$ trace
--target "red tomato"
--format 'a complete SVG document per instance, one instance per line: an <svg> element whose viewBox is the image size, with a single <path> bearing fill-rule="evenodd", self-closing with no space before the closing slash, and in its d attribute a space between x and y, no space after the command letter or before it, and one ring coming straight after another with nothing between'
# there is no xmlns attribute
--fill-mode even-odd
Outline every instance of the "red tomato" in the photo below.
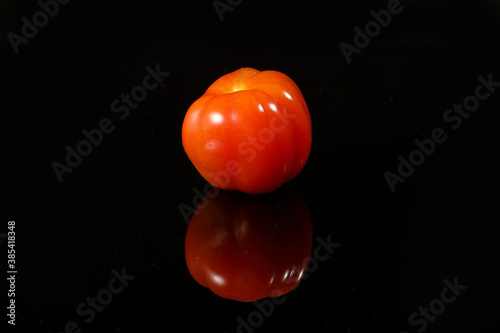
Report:
<svg viewBox="0 0 500 333"><path fill-rule="evenodd" d="M205 197L198 207L189 224L185 242L185 254L187 266L193 278L200 284L222 297L245 302L249 302L272 296L280 296L287 293L297 286L307 269L312 249L312 227L310 215L303 201L294 193L280 190L273 193L255 196L236 192L222 192L212 199Z"/></svg>
<svg viewBox="0 0 500 333"><path fill-rule="evenodd" d="M250 68L243 68L226 75L215 81L201 97L191 105L185 116L182 129L182 139L185 152L201 175L212 185L225 189L234 189L249 193L263 193L275 190L282 184L291 180L302 170L309 156L312 135L310 114L304 99L298 87L288 76L276 71L260 71Z"/></svg>

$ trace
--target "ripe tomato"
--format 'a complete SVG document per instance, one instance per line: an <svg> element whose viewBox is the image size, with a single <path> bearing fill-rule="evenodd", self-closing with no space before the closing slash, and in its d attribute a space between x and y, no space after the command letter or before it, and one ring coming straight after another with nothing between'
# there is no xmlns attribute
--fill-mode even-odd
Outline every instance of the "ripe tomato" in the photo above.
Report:
<svg viewBox="0 0 500 333"><path fill-rule="evenodd" d="M291 180L303 169L310 152L312 135L310 114L304 99L298 87L288 76L276 71L260 71L250 68L242 68L217 79L200 98L193 103L186 113L182 129L182 141L186 153L200 174L212 185L225 189L235 189L249 193L263 193L275 190L282 184Z"/></svg>
<svg viewBox="0 0 500 333"><path fill-rule="evenodd" d="M237 192L222 192L214 198L205 197L198 207L189 224L185 241L185 254L187 266L193 278L199 283L221 297L245 302L249 302L272 296L280 296L287 293L297 286L306 271L312 251L312 227L310 215L303 201L295 193L281 189L275 192L256 196Z"/></svg>

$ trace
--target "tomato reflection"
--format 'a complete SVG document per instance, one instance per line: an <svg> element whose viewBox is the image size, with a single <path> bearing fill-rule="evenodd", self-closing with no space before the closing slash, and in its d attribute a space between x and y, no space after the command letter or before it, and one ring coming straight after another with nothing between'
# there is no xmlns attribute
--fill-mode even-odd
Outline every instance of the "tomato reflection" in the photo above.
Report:
<svg viewBox="0 0 500 333"><path fill-rule="evenodd" d="M198 207L189 224L186 236L185 247L186 263L191 274L196 281L221 297L245 302L249 302L272 296L279 296L287 293L297 286L307 268L312 249L312 226L310 216L305 204L298 195L285 187L272 193L257 195L250 195L242 193L221 191L213 198L205 197Z"/></svg>

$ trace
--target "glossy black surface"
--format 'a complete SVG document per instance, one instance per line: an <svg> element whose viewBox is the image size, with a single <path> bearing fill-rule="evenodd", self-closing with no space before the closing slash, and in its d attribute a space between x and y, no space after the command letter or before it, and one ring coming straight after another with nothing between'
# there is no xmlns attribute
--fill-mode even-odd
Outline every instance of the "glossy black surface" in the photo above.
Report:
<svg viewBox="0 0 500 333"><path fill-rule="evenodd" d="M456 130L442 118L447 110L475 93L479 75L500 82L500 6L494 1L415 1L402 3L404 9L348 63L338 45L342 42L354 44L355 28L373 20L370 11L386 9L388 1L320 2L243 1L220 20L211 1L144 2L127 1L107 6L74 1L60 7L59 13L15 54L7 37L8 32L21 33L23 15L30 18L39 8L35 1L7 1L0 4L0 51L4 134L4 205L0 233L7 232L7 220L16 220L17 280L17 326L11 332L64 332L68 322L74 321L83 332L236 332L250 320L256 327L239 331L270 332L416 332L423 327L421 314L413 319L421 322L413 327L408 318L421 307L439 306L437 299L451 300L440 315L429 315L425 332L499 332L499 214L500 157L499 92L492 93ZM313 252L320 239L339 244L282 303L262 311L253 303L241 303L220 298L191 279L184 260L185 218L178 209L181 203L193 206L194 188L203 191L205 184L182 150L181 124L187 108L221 75L244 66L282 71L298 84L309 106L313 127L313 143L310 157L302 173L289 184L306 203L313 223ZM417 148L414 140L428 139L435 128L442 128L448 138L392 192L383 176L386 171L397 172L399 154L406 158ZM74 149L85 136L81 131L94 129L106 118L102 127L113 132L104 135L101 143L59 182L51 163L64 162L67 144ZM142 83L148 67L170 73L134 108L112 111L112 102ZM121 291L93 317L85 302L107 288ZM444 289L457 278L457 284L469 286L455 297ZM130 279L122 290L115 280L124 268ZM5 239L1 241L2 254L6 252ZM1 257L4 273L7 255Z"/></svg>

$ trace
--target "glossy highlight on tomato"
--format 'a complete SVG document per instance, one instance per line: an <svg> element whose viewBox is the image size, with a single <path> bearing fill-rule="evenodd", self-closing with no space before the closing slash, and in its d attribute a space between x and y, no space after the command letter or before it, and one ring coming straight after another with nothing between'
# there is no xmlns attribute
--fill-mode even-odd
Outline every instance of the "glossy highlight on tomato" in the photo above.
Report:
<svg viewBox="0 0 500 333"><path fill-rule="evenodd" d="M272 193L260 195L250 195L238 192L223 191L214 198L205 197L199 205L189 224L185 241L185 254L187 266L193 278L200 284L222 297L243 302L249 302L268 297L276 297L286 294L296 287L302 278L308 266L312 249L312 227L310 215L304 203L296 193L282 188Z"/></svg>
<svg viewBox="0 0 500 333"><path fill-rule="evenodd" d="M248 193L266 193L274 190L298 175L303 168L310 154L312 135L311 118L305 101L297 85L285 74L273 70L261 71L251 68L242 68L217 79L199 99L192 104L185 116L182 129L182 139L184 150L199 173L211 184L217 187L230 190L238 190Z"/></svg>

